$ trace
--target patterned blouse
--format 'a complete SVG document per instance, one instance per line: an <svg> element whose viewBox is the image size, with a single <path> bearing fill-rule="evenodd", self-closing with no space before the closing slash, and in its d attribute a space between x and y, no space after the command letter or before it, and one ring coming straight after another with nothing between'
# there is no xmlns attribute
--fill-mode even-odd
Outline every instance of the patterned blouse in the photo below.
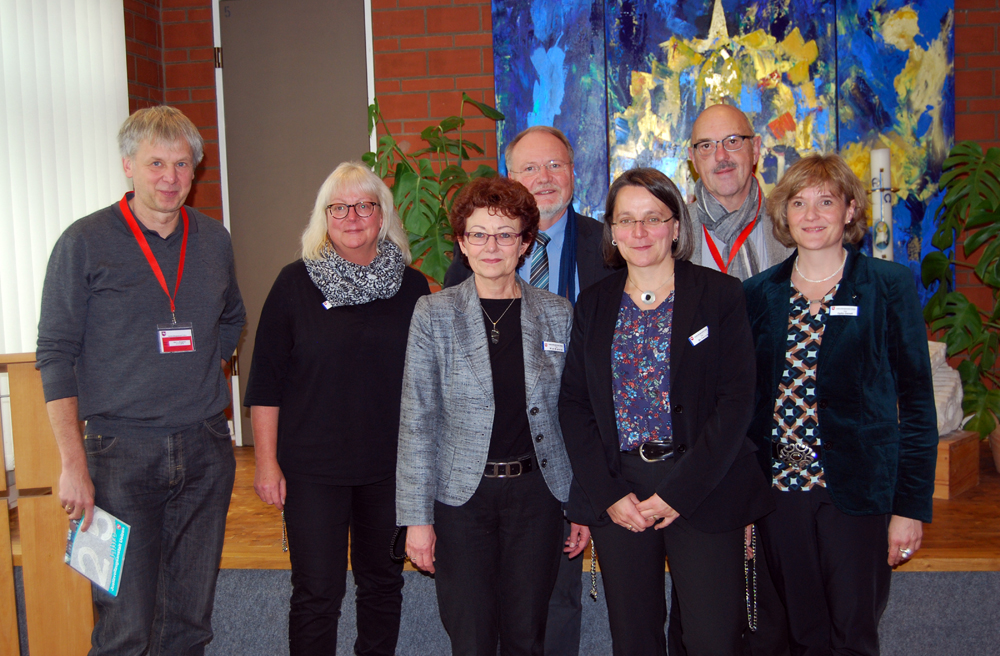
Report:
<svg viewBox="0 0 1000 656"><path fill-rule="evenodd" d="M672 292L658 308L644 311L638 308L627 293L623 293L612 346L612 368L614 401L621 451L632 451L647 441L672 439L670 404L670 348L674 293Z"/></svg>
<svg viewBox="0 0 1000 656"><path fill-rule="evenodd" d="M820 347L830 306L838 288L839 283L821 299L819 310L815 316L810 315L808 299L792 284L785 365L775 403L772 442L782 445L777 448L787 456L783 459L772 456L773 486L782 491L805 491L817 486L826 487L820 455L821 442L817 411L816 386L816 369ZM789 459L800 464L788 464Z"/></svg>

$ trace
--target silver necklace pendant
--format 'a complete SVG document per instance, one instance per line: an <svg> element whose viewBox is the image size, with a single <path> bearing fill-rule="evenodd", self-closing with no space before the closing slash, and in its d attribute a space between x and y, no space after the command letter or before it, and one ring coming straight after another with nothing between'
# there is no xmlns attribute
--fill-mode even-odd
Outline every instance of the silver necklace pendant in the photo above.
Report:
<svg viewBox="0 0 1000 656"><path fill-rule="evenodd" d="M500 334L497 328L497 325L502 319L518 297L514 297L497 320L494 322L480 301L481 307L484 314L491 323L492 323L493 327L490 333L490 339L494 345L499 344Z"/></svg>
<svg viewBox="0 0 1000 656"><path fill-rule="evenodd" d="M641 301L645 304L653 304L656 299L655 293L646 291L648 292L641 292L640 297Z"/></svg>

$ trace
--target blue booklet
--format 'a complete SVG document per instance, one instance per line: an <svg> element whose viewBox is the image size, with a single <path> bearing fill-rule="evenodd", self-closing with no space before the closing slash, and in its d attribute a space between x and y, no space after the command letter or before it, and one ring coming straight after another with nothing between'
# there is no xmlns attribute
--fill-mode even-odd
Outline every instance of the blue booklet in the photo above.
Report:
<svg viewBox="0 0 1000 656"><path fill-rule="evenodd" d="M86 533L79 530L82 520L70 520L70 525L64 561L71 567L79 572L113 596L117 596L131 527L95 505L94 510L94 518Z"/></svg>

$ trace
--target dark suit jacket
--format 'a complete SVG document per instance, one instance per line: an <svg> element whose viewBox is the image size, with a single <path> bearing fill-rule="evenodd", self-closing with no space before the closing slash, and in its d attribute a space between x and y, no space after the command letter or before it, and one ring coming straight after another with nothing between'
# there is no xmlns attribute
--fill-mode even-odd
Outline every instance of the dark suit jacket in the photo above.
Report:
<svg viewBox="0 0 1000 656"><path fill-rule="evenodd" d="M741 285L737 279L681 260L675 264L675 295L670 353L671 416L676 464L657 487L657 494L700 531L713 532L731 531L754 521L774 508L767 482L756 463L755 448L746 435L753 405L754 356ZM607 523L606 509L633 490L621 474L621 457L612 390L612 342L627 273L621 270L584 292L578 300L560 398L560 421L575 476L568 513L578 523ZM709 336L693 346L688 337L707 326ZM580 517L578 499L585 496L592 514Z"/></svg>
<svg viewBox="0 0 1000 656"><path fill-rule="evenodd" d="M602 249L603 224L589 217L577 214L570 205L567 220L576 222L578 234L577 241L577 268L581 291L612 273L614 269L605 265ZM471 269L465 265L461 251L456 240L453 252L453 260L446 273L443 286L447 288L458 284L472 275Z"/></svg>
<svg viewBox="0 0 1000 656"><path fill-rule="evenodd" d="M926 330L911 270L898 264L870 258L850 248L843 276L832 305L857 307L857 316L829 316L824 330L817 367L818 420L821 431L821 457L828 490L836 507L849 515L894 514L927 522L931 520L938 435ZM757 386L755 410L749 433L759 447L760 466L770 475L771 463L770 437L776 396L785 361L793 256L744 283L757 357Z"/></svg>

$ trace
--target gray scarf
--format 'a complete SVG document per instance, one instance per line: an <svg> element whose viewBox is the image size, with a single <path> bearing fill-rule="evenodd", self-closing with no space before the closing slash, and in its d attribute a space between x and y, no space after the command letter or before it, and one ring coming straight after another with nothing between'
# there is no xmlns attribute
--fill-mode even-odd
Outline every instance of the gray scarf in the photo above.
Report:
<svg viewBox="0 0 1000 656"><path fill-rule="evenodd" d="M724 262L728 262L731 251L740 233L758 214L758 181L752 177L750 190L742 206L731 213L705 189L702 180L698 181L695 186L696 202L690 206L696 223L701 223L712 232L715 238L724 242L725 246L720 253ZM741 254L734 257L728 268L728 274L743 280L761 272L761 259L750 239L746 239L740 248L747 257L745 259ZM701 244L704 237L700 229L694 238ZM761 204L760 217L764 216L764 208Z"/></svg>
<svg viewBox="0 0 1000 656"><path fill-rule="evenodd" d="M400 289L405 266L401 252L395 244L385 239L379 244L376 256L369 265L363 266L352 263L340 257L328 242L319 260L304 260L310 279L322 292L328 303L333 307L364 304L375 300L392 298Z"/></svg>

